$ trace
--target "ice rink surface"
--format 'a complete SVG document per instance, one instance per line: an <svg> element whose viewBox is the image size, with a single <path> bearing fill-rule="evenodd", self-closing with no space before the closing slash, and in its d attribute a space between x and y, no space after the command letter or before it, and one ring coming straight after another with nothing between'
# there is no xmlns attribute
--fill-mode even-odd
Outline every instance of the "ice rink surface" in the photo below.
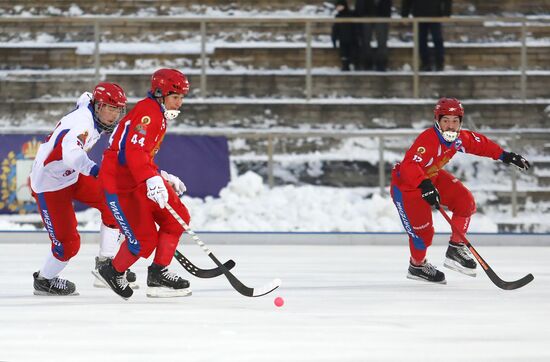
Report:
<svg viewBox="0 0 550 362"><path fill-rule="evenodd" d="M536 279L524 288L513 291L503 291L494 286L482 271L474 279L443 268L447 277L448 285L436 285L405 279L409 249L405 246L304 246L212 245L213 253L224 261L232 257L238 264L232 271L246 284L257 288L277 277L283 280L282 288L269 295L258 298L243 297L232 289L225 278L198 279L190 275L174 261L170 268L190 280L193 291L191 298L147 299L144 288L136 290L131 300L125 301L109 290L93 288L91 271L98 246L85 243L62 275L76 283L81 296L65 297L39 297L32 294L32 273L42 265L48 246L44 244L3 244L0 256L0 361L446 361L550 361L550 247L485 246L476 248L504 280L513 280L532 272ZM178 249L199 266L211 268L212 263L198 246L185 244ZM442 267L445 248L434 245L427 255L436 266ZM134 268L143 287L145 282L147 261L141 259ZM273 301L277 295L285 299L284 307L276 308Z"/></svg>

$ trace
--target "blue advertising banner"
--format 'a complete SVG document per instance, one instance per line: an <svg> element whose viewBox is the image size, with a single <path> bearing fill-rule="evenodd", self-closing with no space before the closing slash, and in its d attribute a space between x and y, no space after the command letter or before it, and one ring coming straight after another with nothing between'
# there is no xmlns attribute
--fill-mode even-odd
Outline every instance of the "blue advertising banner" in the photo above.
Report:
<svg viewBox="0 0 550 362"><path fill-rule="evenodd" d="M230 179L228 146L226 137L191 136L166 134L161 148L155 159L157 165L163 170L179 177L187 186L187 195L194 197L218 196L221 189L227 185ZM40 144L46 137L42 134L0 135L1 186L0 205L0 214L15 213L23 214L37 212L35 202L32 197L28 177L37 151ZM108 143L108 138L105 134L90 152L90 158L100 164L102 154ZM86 207L75 204L75 208L80 211Z"/></svg>

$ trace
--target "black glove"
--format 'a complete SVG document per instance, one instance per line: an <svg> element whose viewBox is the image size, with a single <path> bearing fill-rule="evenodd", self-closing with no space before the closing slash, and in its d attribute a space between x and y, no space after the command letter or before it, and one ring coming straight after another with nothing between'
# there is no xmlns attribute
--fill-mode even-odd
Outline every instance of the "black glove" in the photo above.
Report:
<svg viewBox="0 0 550 362"><path fill-rule="evenodd" d="M425 179L420 183L418 187L421 189L421 195L424 200L429 204L434 207L439 208L439 194L437 190L433 184L430 179Z"/></svg>
<svg viewBox="0 0 550 362"><path fill-rule="evenodd" d="M507 152L505 150L501 156L501 160L506 164L512 164L516 166L522 170L527 170L530 168L530 164L525 158L518 154L511 152Z"/></svg>

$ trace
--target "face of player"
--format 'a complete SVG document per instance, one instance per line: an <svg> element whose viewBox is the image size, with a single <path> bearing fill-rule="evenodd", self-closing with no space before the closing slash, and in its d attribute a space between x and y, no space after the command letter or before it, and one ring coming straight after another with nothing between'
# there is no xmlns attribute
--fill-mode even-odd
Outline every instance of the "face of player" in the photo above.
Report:
<svg viewBox="0 0 550 362"><path fill-rule="evenodd" d="M182 107L184 97L186 97L182 94L171 94L164 97L164 105L167 111L168 110L177 110Z"/></svg>
<svg viewBox="0 0 550 362"><path fill-rule="evenodd" d="M448 115L444 115L438 122L438 123L442 132L448 132L446 131L457 132L460 128L460 119L458 116Z"/></svg>
<svg viewBox="0 0 550 362"><path fill-rule="evenodd" d="M117 107L102 103L99 106L97 112L97 116L101 122L107 126L110 126L116 123L121 115L123 108Z"/></svg>

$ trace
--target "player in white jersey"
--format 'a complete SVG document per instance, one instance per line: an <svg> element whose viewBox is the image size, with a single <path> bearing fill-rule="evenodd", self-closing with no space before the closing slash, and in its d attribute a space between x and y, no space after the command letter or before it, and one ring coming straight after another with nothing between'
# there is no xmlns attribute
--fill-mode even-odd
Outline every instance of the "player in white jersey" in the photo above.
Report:
<svg viewBox="0 0 550 362"><path fill-rule="evenodd" d="M53 131L39 149L33 165L30 177L31 188L44 224L51 240L51 250L42 268L34 274L34 295L77 295L75 284L58 276L71 258L77 254L80 246L80 236L77 231L77 222L73 205L74 199L100 211L102 220L99 258L113 257L119 249L118 239L120 235L116 221L107 206L103 192L97 177L99 170L98 165L88 157L87 152L91 150L104 132L110 133L125 113L127 99L122 88L114 83L102 82L97 85L92 94L87 92L81 95L77 102L77 108L60 120Z"/></svg>

